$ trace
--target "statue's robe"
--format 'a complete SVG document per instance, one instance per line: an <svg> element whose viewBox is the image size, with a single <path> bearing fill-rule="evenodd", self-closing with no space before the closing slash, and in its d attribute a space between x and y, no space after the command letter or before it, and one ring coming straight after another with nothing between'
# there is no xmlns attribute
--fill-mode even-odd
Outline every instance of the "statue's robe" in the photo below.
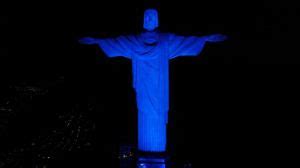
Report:
<svg viewBox="0 0 300 168"><path fill-rule="evenodd" d="M169 101L169 60L178 56L195 56L199 55L203 48L205 43L205 39L200 37L192 36L186 37L168 33L147 32L137 35L120 36L115 38L97 39L99 45L108 57L122 56L132 60L132 64L133 82L133 86L136 92L138 112L138 149L142 151L155 152L164 152L166 149L166 129L168 117Z"/></svg>

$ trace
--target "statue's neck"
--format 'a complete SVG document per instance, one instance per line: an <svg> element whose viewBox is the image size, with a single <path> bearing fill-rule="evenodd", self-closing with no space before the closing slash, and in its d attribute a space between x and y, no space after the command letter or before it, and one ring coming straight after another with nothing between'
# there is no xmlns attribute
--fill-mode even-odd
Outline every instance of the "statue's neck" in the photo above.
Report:
<svg viewBox="0 0 300 168"><path fill-rule="evenodd" d="M152 45L153 44L154 44L158 43L159 39L159 31L157 30L153 31L144 31L141 33L141 37L144 43Z"/></svg>
<svg viewBox="0 0 300 168"><path fill-rule="evenodd" d="M159 33L159 31L160 30L156 29L152 31L146 30L145 29L141 32L143 33L147 33L152 34Z"/></svg>

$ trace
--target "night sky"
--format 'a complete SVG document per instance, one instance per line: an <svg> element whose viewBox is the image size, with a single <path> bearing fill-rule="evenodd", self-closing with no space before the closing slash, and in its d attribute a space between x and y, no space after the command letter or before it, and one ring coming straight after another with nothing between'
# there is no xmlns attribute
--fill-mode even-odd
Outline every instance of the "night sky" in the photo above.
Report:
<svg viewBox="0 0 300 168"><path fill-rule="evenodd" d="M63 89L52 94L51 101L59 101L56 106L75 104L92 104L96 107L92 115L97 125L98 153L106 144L135 143L136 129L136 118L135 96L132 88L131 63L124 58L106 58L103 52L96 46L84 46L77 43L78 39L85 36L100 37L113 37L119 35L137 33L141 31L143 10L149 6L158 8L160 15L160 29L164 32L172 32L183 35L205 35L220 33L230 36L226 42L217 44L208 44L197 58L180 57L170 61L170 138L170 151L177 151L176 156L197 160L198 155L205 160L227 157L238 157L245 162L255 154L252 160L258 161L266 155L280 151L278 143L288 139L288 133L293 128L287 120L297 111L295 97L299 91L298 85L300 56L298 49L300 9L292 2L285 1L277 2L269 0L231 2L233 1L198 1L186 0L178 2L169 0L156 1L152 3L140 0L116 0L102 1L96 2L74 2L66 3L24 2L15 6L9 12L0 15L1 36L0 59L2 82L1 86L18 81L51 81L62 77L66 80ZM51 114L51 110L44 110Z"/></svg>

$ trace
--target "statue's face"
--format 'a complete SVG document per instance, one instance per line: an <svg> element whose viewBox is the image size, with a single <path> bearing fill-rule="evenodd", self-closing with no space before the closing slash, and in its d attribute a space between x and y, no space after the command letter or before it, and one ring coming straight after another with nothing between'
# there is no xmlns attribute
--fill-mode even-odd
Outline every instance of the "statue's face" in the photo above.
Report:
<svg viewBox="0 0 300 168"><path fill-rule="evenodd" d="M147 31L152 31L156 29L158 26L158 14L157 10L153 9L147 9L144 13L144 29L149 30Z"/></svg>

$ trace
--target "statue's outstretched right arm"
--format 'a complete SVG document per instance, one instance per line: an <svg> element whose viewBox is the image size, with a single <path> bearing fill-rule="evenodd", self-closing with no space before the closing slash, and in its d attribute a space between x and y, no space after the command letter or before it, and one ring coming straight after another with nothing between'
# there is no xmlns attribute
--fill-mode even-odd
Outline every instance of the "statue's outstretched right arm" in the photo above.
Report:
<svg viewBox="0 0 300 168"><path fill-rule="evenodd" d="M122 56L130 59L131 58L132 42L125 36L118 36L120 37L110 38L98 38L86 37L79 39L79 43L87 45L98 45L104 52L108 57L113 57Z"/></svg>
<svg viewBox="0 0 300 168"><path fill-rule="evenodd" d="M90 37L85 37L80 39L77 41L81 44L90 45L98 44L97 39Z"/></svg>

